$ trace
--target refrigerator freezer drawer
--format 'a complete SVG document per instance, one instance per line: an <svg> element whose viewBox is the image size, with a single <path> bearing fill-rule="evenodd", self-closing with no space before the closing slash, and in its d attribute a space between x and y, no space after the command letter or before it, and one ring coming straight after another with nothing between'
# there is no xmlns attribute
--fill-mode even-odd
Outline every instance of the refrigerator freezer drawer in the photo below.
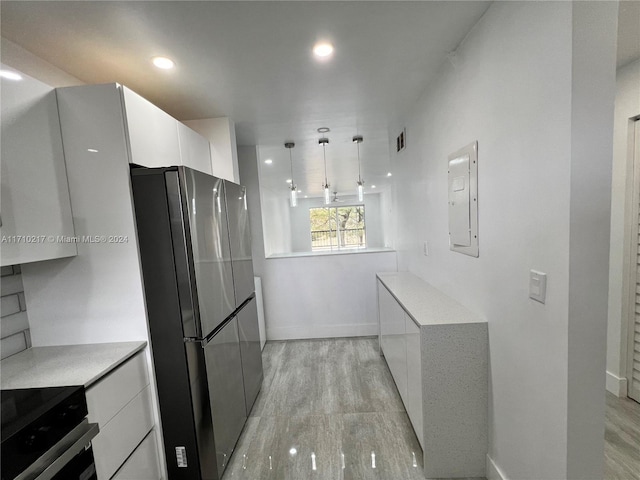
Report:
<svg viewBox="0 0 640 480"><path fill-rule="evenodd" d="M235 316L218 332L207 342L204 348L210 399L218 473L218 478L221 478L241 433L246 420L245 403L237 320Z"/></svg>
<svg viewBox="0 0 640 480"><path fill-rule="evenodd" d="M237 314L240 339L240 346L242 361L246 408L246 413L248 417L262 385L263 377L263 369L261 353L260 338L256 303L256 299L252 298Z"/></svg>

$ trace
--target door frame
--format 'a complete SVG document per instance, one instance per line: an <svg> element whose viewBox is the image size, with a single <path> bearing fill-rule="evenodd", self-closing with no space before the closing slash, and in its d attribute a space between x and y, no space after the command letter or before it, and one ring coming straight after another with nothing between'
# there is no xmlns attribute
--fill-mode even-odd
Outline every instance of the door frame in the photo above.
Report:
<svg viewBox="0 0 640 480"><path fill-rule="evenodd" d="M627 380L627 395L640 403L640 384L634 389L633 373L635 328L635 304L637 276L637 256L640 252L638 245L640 205L640 116L630 119L628 134L628 158L631 164L632 184L628 191L627 204L629 214L626 219L624 254L625 258L623 276L623 318L627 323L627 328L621 331L627 333L627 359L625 373Z"/></svg>

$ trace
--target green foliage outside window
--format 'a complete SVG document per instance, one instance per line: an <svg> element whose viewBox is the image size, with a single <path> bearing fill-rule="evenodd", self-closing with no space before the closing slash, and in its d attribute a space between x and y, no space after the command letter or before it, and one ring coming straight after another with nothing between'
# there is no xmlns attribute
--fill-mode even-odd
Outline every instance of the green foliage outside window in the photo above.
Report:
<svg viewBox="0 0 640 480"><path fill-rule="evenodd" d="M357 248L366 248L366 237L364 205L354 206L310 208L310 223L311 229L312 251Z"/></svg>

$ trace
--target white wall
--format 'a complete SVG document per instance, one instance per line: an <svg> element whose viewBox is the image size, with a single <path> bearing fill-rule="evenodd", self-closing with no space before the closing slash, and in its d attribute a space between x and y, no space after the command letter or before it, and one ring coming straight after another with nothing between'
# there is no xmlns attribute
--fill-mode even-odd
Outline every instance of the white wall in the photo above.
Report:
<svg viewBox="0 0 640 480"><path fill-rule="evenodd" d="M568 406L570 315L577 316L569 297L576 251L596 255L597 263L588 262L581 273L595 276L585 305L594 309L584 320L597 323L594 334L584 344L600 339L602 344L591 351L597 364L604 352L604 317L596 316L606 302L607 279L597 273L609 248L599 232L608 228L608 216L601 213L608 206L607 143L607 100L613 101L613 77L595 75L593 84L580 83L587 68L571 73L575 59L586 60L587 67L615 65L615 49L606 35L615 35L615 19L612 26L610 10L617 10L617 4L601 5L606 47L591 54L573 36L589 40L588 24L597 29L600 21L574 25L573 5L568 2L494 2L427 90L405 122L390 129L391 133L406 125L408 142L406 150L393 157L394 202L399 270L410 270L489 320L491 393L490 404L490 458L508 479L558 479L574 476L576 457L567 439L581 432L570 410L581 410L581 399ZM479 143L479 259L449 251L447 205L447 155L476 139ZM528 298L528 276L530 268L548 273L547 302L543 305ZM596 403L603 401L603 356L601 368L586 372L576 370L576 381L585 380ZM587 478L601 478L603 434L599 434L600 450L594 454L592 443L585 445ZM576 185L579 170L572 140L579 138L601 157L585 154L581 167L602 177L581 176L582 185ZM594 208L598 216L579 223L584 212L575 205L590 188L596 192L593 202L586 202L586 208ZM600 130L589 138L590 126L582 123L590 114ZM603 416L594 415L595 428L603 427ZM423 241L429 241L430 256L422 255ZM594 425L586 425L583 431L591 439ZM601 375L600 394L592 382ZM592 103L585 101L585 92L594 94ZM585 238L575 238L578 226Z"/></svg>
<svg viewBox="0 0 640 480"><path fill-rule="evenodd" d="M631 232L628 228L631 218L631 193L633 189L633 153L629 151L630 140L629 133L633 131L632 118L640 117L640 59L618 70L617 74L614 125L614 136L611 211L610 261L609 268L609 298L607 344L607 389L618 396L626 396L627 392L626 366L628 329L627 311L623 307L626 297L623 291L624 278L627 274L623 266L633 264L629 244Z"/></svg>
<svg viewBox="0 0 640 480"><path fill-rule="evenodd" d="M1 54L2 62L44 83L53 87L61 87L79 85L85 84L81 80L56 67L42 58L36 56L18 45L3 37L0 40Z"/></svg>
<svg viewBox="0 0 640 480"><path fill-rule="evenodd" d="M78 255L72 258L25 264L22 269L26 300L29 310L33 346L59 345L148 340L147 318L138 248L131 189L129 162L125 137L120 92L112 85L82 87L81 93L72 88L57 91L75 232L76 236L124 236L128 241L121 243L77 243ZM96 154L87 153L86 147L87 139L93 139L99 150Z"/></svg>
<svg viewBox="0 0 640 480"><path fill-rule="evenodd" d="M252 232L252 249L255 275L262 277L262 281L267 339L272 340L370 335L377 335L377 305L375 273L398 270L395 251L348 254L332 254L308 257L266 258L263 231L278 223L282 208L293 210L288 205L286 196L267 193L260 194L256 147L238 147L241 183L247 187L249 213ZM265 198L269 201L278 202L278 210L265 205Z"/></svg>
<svg viewBox="0 0 640 480"><path fill-rule="evenodd" d="M254 274L257 276L262 276L266 259L264 237L262 221L262 213L258 167L258 154L256 146L238 146L238 164L239 168L240 184L246 186L248 209L252 240L252 251Z"/></svg>
<svg viewBox="0 0 640 480"><path fill-rule="evenodd" d="M292 252L311 252L311 247L310 223L309 208L325 207L324 198L299 198L297 207L291 209L291 224L292 242L291 246ZM367 248L377 248L384 247L384 238L381 211L381 205L380 194L366 194L364 198L366 238ZM338 207L362 204L357 200L357 196L339 196L343 203L332 203L331 207Z"/></svg>
<svg viewBox="0 0 640 480"><path fill-rule="evenodd" d="M397 270L396 251L374 253L338 254L267 259L265 272L262 278L266 323L267 339L272 340L361 336L376 335L378 331L376 286L375 273L380 272L392 272Z"/></svg>
<svg viewBox="0 0 640 480"><path fill-rule="evenodd" d="M380 193L380 211L381 221L383 228L383 235L382 246L386 248L393 248L394 244L394 233L396 229L395 226L395 218L393 215L393 195L392 188L387 188Z"/></svg>
<svg viewBox="0 0 640 480"><path fill-rule="evenodd" d="M569 274L568 348L567 443L567 478L577 480L602 478L604 473L604 436L605 388L607 311L611 190L611 182L618 6L617 2L574 2L573 7L572 30L571 151Z"/></svg>
<svg viewBox="0 0 640 480"><path fill-rule="evenodd" d="M267 256L275 254L288 253L292 251L291 216L288 197L280 192L276 192L268 189L262 188L259 193L261 200L262 212L263 232L265 248L265 252Z"/></svg>

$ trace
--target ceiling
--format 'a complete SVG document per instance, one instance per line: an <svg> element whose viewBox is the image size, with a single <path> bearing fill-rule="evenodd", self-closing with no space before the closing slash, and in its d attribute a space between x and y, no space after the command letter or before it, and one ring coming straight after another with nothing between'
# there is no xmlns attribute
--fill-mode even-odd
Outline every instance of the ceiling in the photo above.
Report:
<svg viewBox="0 0 640 480"><path fill-rule="evenodd" d="M350 142L355 133L365 136L361 147L362 173L369 191L372 184L384 189L389 169L388 125L402 114L419 97L431 77L487 9L490 2L346 2L138 1L125 2L61 1L29 2L0 1L2 36L87 83L119 82L125 84L180 120L227 116L235 120L238 145L258 145L261 159L272 158L271 169L262 168L261 185L287 193L285 179L290 177L288 152L284 147L285 140L293 140L294 180L303 194L320 195L324 176L318 127L328 126L327 168L332 190L347 193L354 189L357 176L356 146ZM328 40L336 47L331 61L319 62L313 58L312 47L317 40ZM176 69L162 72L149 63L156 54L175 59Z"/></svg>
<svg viewBox="0 0 640 480"><path fill-rule="evenodd" d="M620 67L640 58L640 1L636 0L620 1L619 8L617 49L617 67Z"/></svg>
<svg viewBox="0 0 640 480"><path fill-rule="evenodd" d="M238 145L258 145L262 187L287 193L286 179L291 177L288 151L284 147L285 140L295 141L293 177L303 195L320 196L324 177L322 149L318 144L318 127L328 127L327 174L332 189L344 194L353 192L358 174L356 147L350 140L354 134L364 135L361 147L362 173L368 193L383 189L389 182L388 128L407 113L441 66L487 9L491 2L477 1L251 1L0 1L1 35L86 83L119 82L133 89L180 120L227 116L235 120ZM619 41L619 62L640 57L640 37L627 35ZM318 63L310 51L317 40L330 41L336 48L331 60ZM177 62L174 71L161 71L151 65L150 58L157 55L168 56ZM639 2L626 2L621 9L621 24L632 22ZM263 163L268 157L274 161L270 166Z"/></svg>

